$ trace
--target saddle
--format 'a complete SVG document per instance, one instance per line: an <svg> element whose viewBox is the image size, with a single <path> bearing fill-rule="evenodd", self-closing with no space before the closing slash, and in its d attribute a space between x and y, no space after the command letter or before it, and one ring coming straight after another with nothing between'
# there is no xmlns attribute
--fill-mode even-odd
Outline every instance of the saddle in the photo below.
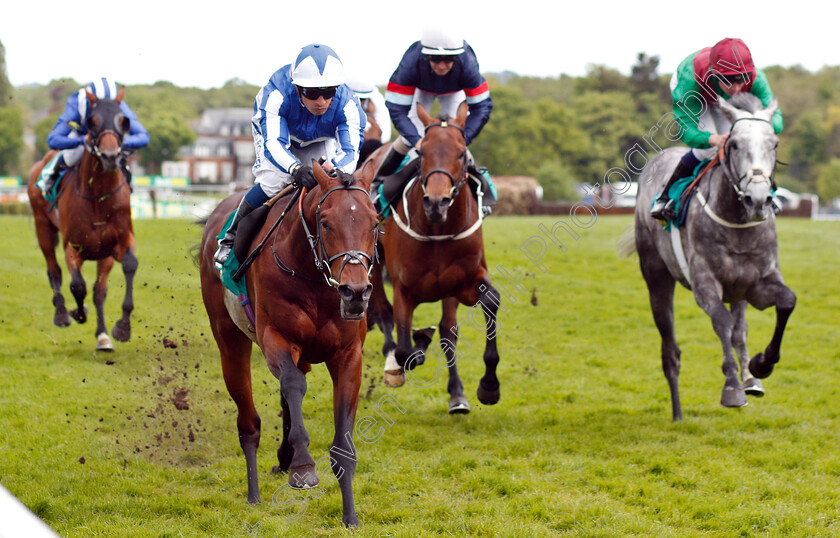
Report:
<svg viewBox="0 0 840 538"><path fill-rule="evenodd" d="M699 183L703 176L717 164L717 161L713 159L706 159L697 165L691 175L677 180L673 184L668 191L668 196L675 201L674 209L678 216L676 220L670 221L662 221L665 229L669 231L671 224L678 228L685 223L690 200L695 192Z"/></svg>

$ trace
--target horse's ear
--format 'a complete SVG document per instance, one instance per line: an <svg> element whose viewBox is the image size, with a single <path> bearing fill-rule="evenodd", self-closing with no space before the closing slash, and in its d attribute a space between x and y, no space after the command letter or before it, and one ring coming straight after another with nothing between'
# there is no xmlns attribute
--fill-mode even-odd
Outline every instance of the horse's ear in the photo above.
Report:
<svg viewBox="0 0 840 538"><path fill-rule="evenodd" d="M452 123L455 123L461 127L465 125L469 107L466 101L462 101L459 106L457 110L455 121Z"/></svg>
<svg viewBox="0 0 840 538"><path fill-rule="evenodd" d="M323 168L315 159L312 159L312 166L313 174L316 180L321 188L322 192L326 192L329 188L329 183L331 179L327 172Z"/></svg>
<svg viewBox="0 0 840 538"><path fill-rule="evenodd" d="M774 97L768 105L768 106L761 111L761 113L767 121L771 121L775 113L778 108L778 99Z"/></svg>
<svg viewBox="0 0 840 538"><path fill-rule="evenodd" d="M115 99L119 104L123 101L125 93L125 88L123 85L118 91L118 93Z"/></svg>
<svg viewBox="0 0 840 538"><path fill-rule="evenodd" d="M739 117L739 116L743 115L743 111L741 111L729 103L728 101L721 97L718 97L718 102L720 109L724 114L730 123L734 123Z"/></svg>
<svg viewBox="0 0 840 538"><path fill-rule="evenodd" d="M86 96L91 105L92 105L98 101L97 97L92 93L88 90L86 90Z"/></svg>
<svg viewBox="0 0 840 538"><path fill-rule="evenodd" d="M376 168L374 164L374 159L369 158L355 171L353 175L356 179L357 184L367 191L369 191L374 177Z"/></svg>
<svg viewBox="0 0 840 538"><path fill-rule="evenodd" d="M418 103L416 106L418 117L425 126L427 126L434 122L434 120L422 105Z"/></svg>

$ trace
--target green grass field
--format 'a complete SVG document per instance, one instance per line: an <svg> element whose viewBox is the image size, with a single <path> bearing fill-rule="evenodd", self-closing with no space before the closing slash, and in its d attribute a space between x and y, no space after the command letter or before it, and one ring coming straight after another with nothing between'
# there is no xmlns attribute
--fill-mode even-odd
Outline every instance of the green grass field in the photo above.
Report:
<svg viewBox="0 0 840 538"><path fill-rule="evenodd" d="M632 222L631 217L600 217L574 241L565 237L565 252L550 243L539 268L518 248L558 217L490 217L484 228L491 272L512 294L499 318L501 400L497 406L481 406L474 393L482 371L483 331L466 326L460 370L474 411L466 416L448 416L445 380L393 389L382 386L381 333L372 330L366 343L359 417L376 416L374 407L384 395L393 396L407 412L389 411L394 424L379 421L381 437L369 444L355 439L360 459L355 481L356 508L362 525L354 536L840 536L840 442L837 395L840 360L837 331L840 314L840 222L779 221L780 260L787 283L799 295L776 370L764 383L767 395L740 409L724 409L718 403L723 385L720 347L707 317L683 288L676 293L677 331L683 354L681 382L684 422L672 423L669 397L659 360L659 342L636 258L619 258L614 245ZM224 388L217 349L209 330L191 249L200 239L200 228L186 220L135 221L140 266L136 282L132 340L110 355L94 352L93 323L56 328L44 264L29 217L3 217L0 244L0 482L63 536L327 536L352 534L341 528L341 497L331 475L312 493L289 493L285 477L270 474L280 437L279 383L271 377L258 350L254 355L254 387L263 433L259 456L262 505L247 505L244 459L238 444L234 405ZM323 364L311 371L304 409L314 460L325 457L333 435L330 381ZM749 310L751 354L763 350L773 331L775 312ZM107 308L109 329L119 316L124 287L120 266L112 272ZM438 324L440 307L425 304L416 314L416 325ZM435 363L430 361L416 371L418 379L434 379ZM87 264L85 273L90 291L95 265Z"/></svg>

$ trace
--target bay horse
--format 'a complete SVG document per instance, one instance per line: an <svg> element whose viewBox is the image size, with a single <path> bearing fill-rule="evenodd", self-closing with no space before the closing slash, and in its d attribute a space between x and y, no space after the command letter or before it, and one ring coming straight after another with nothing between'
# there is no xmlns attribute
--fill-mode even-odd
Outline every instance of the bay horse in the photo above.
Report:
<svg viewBox="0 0 840 538"><path fill-rule="evenodd" d="M372 279L374 289L368 314L369 324L376 323L385 335L385 383L391 386L401 386L405 380L405 371L423 363L434 329L416 332L412 344L412 323L414 311L419 304L442 301L439 344L448 370L449 413L468 413L470 409L457 368L458 319L457 310L459 303L472 307L479 306L485 317L486 341L484 353L485 373L478 385L477 397L484 405L496 404L500 397L500 385L495 372L499 359L496 340L497 316L500 297L489 276L482 237L482 211L467 184L468 153L463 128L469 108L464 101L459 107L455 118L433 119L422 106L417 105L417 114L426 129L419 149L420 175L406 185L402 198L394 205L392 214L383 222L384 232L381 243L387 269L393 284L393 307L388 301L383 285L380 263L375 264ZM357 172L357 176L372 175L387 151L387 145L375 152ZM395 323L397 331L396 344L391 334Z"/></svg>
<svg viewBox="0 0 840 538"><path fill-rule="evenodd" d="M725 408L747 406L747 394L761 396L765 392L759 379L769 377L780 357L780 348L787 321L795 306L797 296L785 285L779 266L775 218L772 208L772 189L778 141L770 121L778 106L775 98L765 109L758 98L746 92L719 102L720 109L731 124L731 129L718 154L717 161L698 185L698 190L690 199L685 223L668 233L650 214L652 200L685 152L685 148L670 148L662 151L648 162L639 178L639 188L635 213L635 248L638 253L642 274L647 284L653 317L662 339L661 352L662 367L670 389L673 421L682 420L678 383L681 353L674 333L673 296L676 282L691 290L698 305L710 316L714 330L722 344L725 382L720 401ZM760 310L776 306L776 328L769 345L750 360L746 345L747 328L746 309L748 304ZM741 360L736 361L733 349Z"/></svg>
<svg viewBox="0 0 840 538"><path fill-rule="evenodd" d="M104 310L108 277L115 261L121 262L126 284L121 316L112 329L113 338L121 342L129 341L131 331L130 316L133 309L133 281L138 266L130 207L130 189L119 162L122 157L122 139L130 130L130 121L119 109L126 90L121 87L115 99L99 99L91 93L86 93L91 108L86 120L85 151L79 163L65 173L54 208L45 197L37 183L43 168L58 152L50 151L30 169L28 192L39 245L47 262L47 276L53 292L54 324L60 327L70 326L71 319L84 324L87 319L87 307L83 304L88 289L80 270L85 260L97 260L97 276L93 288L93 299L97 315L96 350L111 351L115 348L106 328ZM70 289L77 306L68 313L62 291L62 272L55 255L59 233L70 277Z"/></svg>
<svg viewBox="0 0 840 538"><path fill-rule="evenodd" d="M280 381L283 439L277 451L280 472L289 472L289 486L299 489L315 487L319 482L315 463L308 450L309 438L303 422L302 405L307 386L305 375L315 363L325 363L333 382L335 436L330 451L330 463L339 483L343 500L343 523L348 526L359 525L353 502L352 482L357 460L352 438L361 378L362 349L367 329L365 313L371 291L370 274L378 232L376 214L368 194L369 184L341 171L331 176L313 161L313 169L319 186L300 197L297 211L289 212L278 227L269 226L280 218L279 203L274 205L253 239L252 246L261 242L271 247L273 256L264 251L257 255L245 273L248 299L253 306L253 321L242 323L242 310L236 297L224 285L213 261L218 235L230 213L237 208L243 193L236 193L223 200L208 218L202 239L200 266L202 296L216 343L219 349L226 386L238 409L239 438L247 465L248 503L260 502L256 457L260 436L260 418L253 404L250 373L252 341L261 348L270 372Z"/></svg>

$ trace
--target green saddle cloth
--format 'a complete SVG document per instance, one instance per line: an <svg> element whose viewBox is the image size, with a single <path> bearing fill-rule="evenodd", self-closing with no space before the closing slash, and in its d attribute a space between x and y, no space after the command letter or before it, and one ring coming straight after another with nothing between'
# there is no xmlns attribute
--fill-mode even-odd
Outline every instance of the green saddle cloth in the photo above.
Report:
<svg viewBox="0 0 840 538"><path fill-rule="evenodd" d="M238 282L234 281L233 276L239 268L241 263L237 258L232 248L230 254L221 269L221 279L226 288L238 296L243 296L247 297L247 289L245 275ZM217 237L217 243L223 239L232 222L236 212L235 210L228 218Z"/></svg>

